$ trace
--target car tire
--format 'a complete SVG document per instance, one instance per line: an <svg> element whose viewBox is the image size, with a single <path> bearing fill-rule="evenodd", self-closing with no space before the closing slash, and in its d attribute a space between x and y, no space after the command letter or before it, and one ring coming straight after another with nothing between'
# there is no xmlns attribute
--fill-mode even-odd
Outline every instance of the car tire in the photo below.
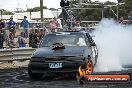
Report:
<svg viewBox="0 0 132 88"><path fill-rule="evenodd" d="M28 72L29 76L33 79L38 79L42 77L43 75L43 73L33 73L31 70L30 66L28 66Z"/></svg>
<svg viewBox="0 0 132 88"><path fill-rule="evenodd" d="M93 72L93 63L91 59L89 59L86 63L86 65L84 69L85 69L87 75L94 73Z"/></svg>
<svg viewBox="0 0 132 88"><path fill-rule="evenodd" d="M79 76L79 73L77 73L76 76L77 82L80 84L85 84L86 82L86 78L83 76Z"/></svg>

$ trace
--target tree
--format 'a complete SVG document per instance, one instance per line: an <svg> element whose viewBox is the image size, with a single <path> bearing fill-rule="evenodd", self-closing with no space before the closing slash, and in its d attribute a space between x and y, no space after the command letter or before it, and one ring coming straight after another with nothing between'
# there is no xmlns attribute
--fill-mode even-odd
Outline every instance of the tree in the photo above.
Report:
<svg viewBox="0 0 132 88"><path fill-rule="evenodd" d="M132 9L132 0L125 0L125 5L127 12L128 13L132 12L131 7Z"/></svg>
<svg viewBox="0 0 132 88"><path fill-rule="evenodd" d="M33 7L35 8L31 8L27 10L25 11L27 12L35 12L40 11L40 7ZM49 9L45 6L43 6L43 9Z"/></svg>
<svg viewBox="0 0 132 88"><path fill-rule="evenodd" d="M94 5L96 6L91 5L87 6L86 5L82 5L79 7L86 8L100 8L100 9L92 10L86 9L88 10L84 9L78 11L80 11L78 14L77 10L72 10L75 16L78 16L79 15L82 21L83 20L101 20L101 12L101 8L103 8L103 6L110 5L116 5L117 3L112 2L108 1L106 2L101 5ZM119 17L122 17L122 15L124 19L128 19L129 18L127 17L132 15L132 8L131 10L132 6L132 0L119 0L119 3L126 3L124 4L126 5L122 4L122 5L119 4L119 13ZM112 8L115 13L117 12L117 6L112 6L112 7L108 7L104 9L104 17L109 18L115 18L116 20L116 17L110 9L111 8ZM71 5L70 4L71 7L76 8L74 5L78 2L76 1L70 1Z"/></svg>
<svg viewBox="0 0 132 88"><path fill-rule="evenodd" d="M52 8L48 9L54 11L58 10L59 9Z"/></svg>
<svg viewBox="0 0 132 88"><path fill-rule="evenodd" d="M124 0L117 0L118 2L119 3L120 3Z"/></svg>
<svg viewBox="0 0 132 88"><path fill-rule="evenodd" d="M2 15L13 15L13 13L9 11L7 11L3 9L2 10Z"/></svg>

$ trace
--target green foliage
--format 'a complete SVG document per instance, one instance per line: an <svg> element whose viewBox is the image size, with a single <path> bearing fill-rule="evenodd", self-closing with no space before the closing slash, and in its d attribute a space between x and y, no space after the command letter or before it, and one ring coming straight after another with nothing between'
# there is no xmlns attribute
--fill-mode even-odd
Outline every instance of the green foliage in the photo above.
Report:
<svg viewBox="0 0 132 88"><path fill-rule="evenodd" d="M3 9L0 11L2 11L2 15L13 15L13 13L9 11L7 11Z"/></svg>
<svg viewBox="0 0 132 88"><path fill-rule="evenodd" d="M55 11L58 9L52 8L48 9L50 10Z"/></svg>
<svg viewBox="0 0 132 88"><path fill-rule="evenodd" d="M115 5L116 3L108 1L107 1L103 4L108 5Z"/></svg>
<svg viewBox="0 0 132 88"><path fill-rule="evenodd" d="M26 11L28 12L35 12L40 11L40 7L33 7L35 8L31 8ZM45 6L43 6L43 9L47 9L47 7Z"/></svg>
<svg viewBox="0 0 132 88"><path fill-rule="evenodd" d="M125 6L127 10L127 14L128 13L132 12L132 0L125 0Z"/></svg>
<svg viewBox="0 0 132 88"><path fill-rule="evenodd" d="M99 9L95 9L97 10L93 9L91 10L89 9L85 10L87 9L78 10L81 12L79 12L76 10L73 11L76 17L78 17L79 14L81 20L101 20L102 18L102 14L101 16L102 12L103 4L104 6L107 5L117 5L117 3L112 2L108 1L106 2L99 6L100 5L94 5L96 6L91 5L90 7L90 5L88 6L84 5L86 6L80 6L83 8L101 8ZM124 19L127 19L130 14L132 17L132 0L122 0L121 3L126 3L122 5L119 5L119 17L122 17L123 15ZM116 17L113 13L110 8L112 8L115 13L117 12L117 6L111 6L113 7L104 8L104 17L107 18L112 18L116 19ZM75 4L77 2L70 2ZM75 7L73 5L70 6Z"/></svg>

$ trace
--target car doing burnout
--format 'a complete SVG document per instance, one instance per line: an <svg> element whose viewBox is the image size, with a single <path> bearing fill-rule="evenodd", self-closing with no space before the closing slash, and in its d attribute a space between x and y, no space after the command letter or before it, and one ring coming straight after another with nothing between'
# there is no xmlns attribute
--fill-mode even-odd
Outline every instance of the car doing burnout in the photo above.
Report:
<svg viewBox="0 0 132 88"><path fill-rule="evenodd" d="M89 33L83 32L56 32L58 33L53 33L45 35L40 42L38 49L35 50L32 55L28 66L28 72L30 77L33 78L37 78L43 76L43 74L50 72L78 72L78 69L80 66L86 70L88 74L92 72L95 65L97 61L97 57L98 53L97 50L96 45L92 39L92 38Z"/></svg>

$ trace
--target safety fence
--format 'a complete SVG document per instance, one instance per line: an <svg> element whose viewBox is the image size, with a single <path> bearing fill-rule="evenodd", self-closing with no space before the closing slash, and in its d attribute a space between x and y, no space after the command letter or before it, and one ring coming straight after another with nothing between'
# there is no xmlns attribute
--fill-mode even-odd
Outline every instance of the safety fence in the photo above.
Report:
<svg viewBox="0 0 132 88"><path fill-rule="evenodd" d="M9 62L23 60L29 60L32 54L32 52L36 49L34 48L15 48L11 49L1 49L0 52L0 62L8 61Z"/></svg>

